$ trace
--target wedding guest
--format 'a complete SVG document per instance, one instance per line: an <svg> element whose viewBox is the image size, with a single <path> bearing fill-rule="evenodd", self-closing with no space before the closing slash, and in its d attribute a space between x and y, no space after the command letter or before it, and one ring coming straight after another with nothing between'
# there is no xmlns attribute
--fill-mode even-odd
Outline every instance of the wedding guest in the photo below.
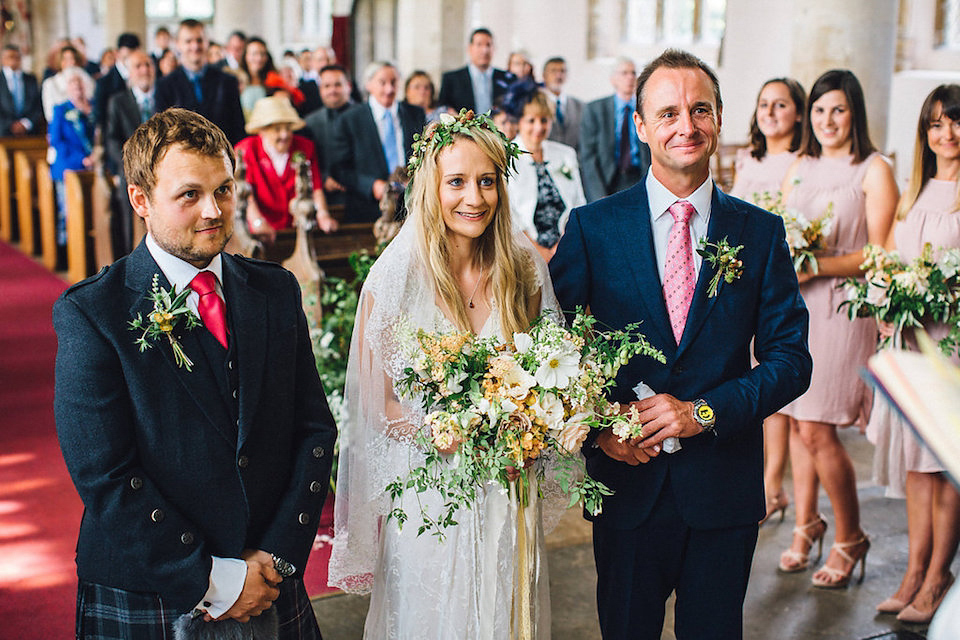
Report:
<svg viewBox="0 0 960 640"><path fill-rule="evenodd" d="M456 112L463 108L471 109L478 113L485 113L489 111L497 99L505 90L512 78L506 71L492 67L493 49L493 34L487 29L482 27L474 30L471 34L468 47L468 62L467 66L443 74L438 101L440 105L447 107Z"/></svg>
<svg viewBox="0 0 960 640"><path fill-rule="evenodd" d="M876 607L880 613L896 613L899 621L928 624L954 581L950 566L956 554L960 537L960 496L939 462L919 440L885 399L876 397L866 435L875 444L874 473L876 482L887 487L886 496L906 499L908 534L907 568L896 592ZM960 86L953 84L937 86L925 99L919 116L912 176L898 206L896 219L886 249L898 251L903 260L909 262L921 256L926 245L933 247L936 255L939 249L960 247ZM926 322L923 327L934 340L944 338L950 327ZM897 341L911 349L917 349L909 328ZM960 364L960 357L955 353L952 358L955 364Z"/></svg>
<svg viewBox="0 0 960 640"><path fill-rule="evenodd" d="M416 70L409 75L404 86L404 101L408 104L420 107L425 111L427 123L437 119L440 113L446 111L437 107L435 88L432 80L427 72L420 70Z"/></svg>
<svg viewBox="0 0 960 640"><path fill-rule="evenodd" d="M292 132L304 127L304 122L285 96L277 95L260 99L255 106L245 130L252 135L240 141L236 146L237 155L243 158L251 191L248 201L247 220L250 232L272 242L278 230L290 228L293 222L289 207L291 200L297 196L294 156L301 153L309 163L313 186L312 195L317 210L316 219L318 226L326 233L337 229L337 222L330 215L324 195L321 170L311 141Z"/></svg>
<svg viewBox="0 0 960 640"><path fill-rule="evenodd" d="M586 203L580 178L576 152L571 147L547 139L554 119L553 112L545 94L530 82L526 94L518 100L519 135L515 141L525 153L517 160L517 175L507 183L515 224L530 238L545 261L549 262L563 233L571 210Z"/></svg>
<svg viewBox="0 0 960 640"><path fill-rule="evenodd" d="M519 125L518 118L500 107L494 107L491 112L491 115L494 123L503 134L509 139L513 140L519 134Z"/></svg>
<svg viewBox="0 0 960 640"><path fill-rule="evenodd" d="M41 98L44 116L48 123L52 121L54 107L67 99L64 70L71 68L77 68L82 70L79 60L79 52L71 45L66 45L59 52L58 66L59 71L43 81L41 85ZM85 93L93 96L95 85L94 80L84 71L81 77L86 86Z"/></svg>
<svg viewBox="0 0 960 640"><path fill-rule="evenodd" d="M157 62L158 76L164 76L169 75L175 71L179 66L179 62L175 53L172 49L166 49L161 53Z"/></svg>
<svg viewBox="0 0 960 640"><path fill-rule="evenodd" d="M424 453L414 440L414 434L424 427L424 408L417 399L394 395L405 367L412 366L417 330L470 333L503 338L525 330L542 309L557 309L546 267L525 237L513 230L507 187L508 159L516 153L486 117L460 118L457 132L442 120L429 125L424 133L448 142L422 146L407 198L408 219L372 268L361 290L357 323L351 344L345 393L347 410L340 455L330 583L353 593L372 593L363 636L371 640L437 638L447 640L504 639L516 636L512 620L520 601L514 599L518 506L495 480L480 487L477 508L456 511L457 525L447 529L442 544L432 535L417 536L415 522L401 529L386 517L395 506L419 513L418 503L435 513L446 499L437 492L408 493L392 503L384 492L385 482L424 460ZM534 501L525 508L527 535L534 539L531 575L531 640L550 638L549 590L541 522L564 512L565 504L540 499L533 490ZM440 455L451 455L458 446L456 442Z"/></svg>
<svg viewBox="0 0 960 640"><path fill-rule="evenodd" d="M160 59L165 51L169 49L171 45L171 35L169 29L165 26L161 25L154 31L153 45L150 50L150 55L155 65L159 65Z"/></svg>
<svg viewBox="0 0 960 640"><path fill-rule="evenodd" d="M247 38L244 32L240 31L233 31L230 34L225 45L224 57L220 64L221 67L228 67L234 70L240 70L244 56L244 52L247 42Z"/></svg>
<svg viewBox="0 0 960 640"><path fill-rule="evenodd" d="M105 131L107 105L111 97L126 90L129 76L129 70L127 66L127 57L134 51L139 49L141 44L139 36L134 33L123 33L118 37L114 64L97 82L93 100L96 125L100 131Z"/></svg>
<svg viewBox="0 0 960 640"><path fill-rule="evenodd" d="M267 75L271 72L277 72L272 56L267 48L266 43L260 38L255 36L247 40L241 61L240 68L247 76L247 83L240 96L240 100L245 119L250 118L255 102L268 95L266 84Z"/></svg>
<svg viewBox="0 0 960 640"><path fill-rule="evenodd" d="M818 272L805 271L799 274L802 295L810 313L809 345L814 364L810 390L780 412L791 418L790 452L796 510L796 523L791 547L780 555L779 569L784 572L804 571L809 565L809 552L816 542L820 551L828 524L817 511L819 486L825 489L835 515L834 542L824 565L811 576L814 587L839 588L847 586L858 563L862 579L870 541L861 527L854 466L837 433L838 427L865 426L872 398L858 372L874 351L877 340L876 323L866 318L850 321L838 307L841 294L837 287L845 277L860 275L865 243L883 244L891 227L898 194L891 167L869 139L864 95L858 80L849 70L831 70L818 77L808 97L801 154L788 171L782 186L785 204L812 220L823 215L832 205L833 219L831 234L826 238L827 254L818 258Z"/></svg>
<svg viewBox="0 0 960 640"><path fill-rule="evenodd" d="M527 79L536 82L533 71L533 66L530 60L530 55L523 49L509 53L506 71L513 75L512 81Z"/></svg>
<svg viewBox="0 0 960 640"><path fill-rule="evenodd" d="M1 71L0 76L0 135L9 136L21 136L33 134L41 134L44 123L44 119L39 85L34 75L21 70L22 59L20 49L15 45L5 45L0 56Z"/></svg>
<svg viewBox="0 0 960 640"><path fill-rule="evenodd" d="M543 82L545 90L549 93L548 98L554 102L554 110L555 119L548 139L565 144L577 149L579 144L581 119L584 106L583 102L576 98L567 94L564 88L567 76L567 66L565 60L561 57L552 57L543 66Z"/></svg>
<svg viewBox="0 0 960 640"><path fill-rule="evenodd" d="M742 637L742 610L764 502L762 488L762 420L805 390L812 367L806 345L808 315L800 297L781 219L718 190L710 174L710 157L717 149L722 111L719 83L712 69L690 53L669 49L643 69L636 86L635 132L651 147L651 170L632 188L574 210L550 266L561 309L590 308L599 325L615 331L638 321L650 342L663 351L666 363L635 357L621 368L609 399L635 407L644 426L640 437L622 442L609 430L594 431L583 445L588 474L614 491L604 499L602 514L592 515L600 628L605 639L658 640L662 637L666 600L675 591L674 627L677 638L737 640ZM703 237L716 244L711 256L739 259L744 273L711 267L706 258L698 262L692 250ZM640 401L634 389L641 380L657 393ZM683 448L668 454L662 451L666 438L678 438ZM708 283L715 272L724 276L713 297ZM751 341L759 364L751 368Z"/></svg>
<svg viewBox="0 0 960 640"><path fill-rule="evenodd" d="M87 74L81 69L75 67L65 70L65 81L67 100L56 106L48 132L50 144L55 150L55 160L50 169L55 188L58 214L57 219L57 243L62 252L66 245L66 218L63 176L65 170L80 170L92 168L93 164L94 125L91 98L83 77Z"/></svg>
<svg viewBox="0 0 960 640"><path fill-rule="evenodd" d="M776 78L766 82L761 89L750 125L750 147L737 151L735 179L730 195L758 204L765 194L778 195L785 175L796 158L803 132L802 122L805 109L805 91L797 81L789 78ZM764 482L766 501L766 513L761 524L779 511L783 520L789 499L782 487L789 453L789 419L779 412L764 419Z"/></svg>
<svg viewBox="0 0 960 640"><path fill-rule="evenodd" d="M320 72L319 79L322 107L305 118L306 129L309 133L314 143L321 171L324 176L324 191L329 205L343 205L345 200L345 187L332 176L334 133L337 121L342 114L353 105L350 103L351 85L345 68L338 65L327 65Z"/></svg>

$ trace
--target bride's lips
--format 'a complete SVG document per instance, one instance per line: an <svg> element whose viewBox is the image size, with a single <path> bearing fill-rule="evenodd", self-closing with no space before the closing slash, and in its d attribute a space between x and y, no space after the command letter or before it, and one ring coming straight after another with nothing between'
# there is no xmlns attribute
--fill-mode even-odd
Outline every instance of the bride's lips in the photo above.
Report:
<svg viewBox="0 0 960 640"><path fill-rule="evenodd" d="M487 211L486 210L478 212L457 211L457 215L465 219L470 220L478 220L482 218L486 215Z"/></svg>

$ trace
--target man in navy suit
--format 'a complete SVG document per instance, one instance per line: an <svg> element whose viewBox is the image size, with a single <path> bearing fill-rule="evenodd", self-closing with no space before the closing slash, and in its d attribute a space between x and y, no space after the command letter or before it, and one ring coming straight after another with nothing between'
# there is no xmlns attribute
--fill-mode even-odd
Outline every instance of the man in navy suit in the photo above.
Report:
<svg viewBox="0 0 960 640"><path fill-rule="evenodd" d="M399 76L396 68L389 62L372 62L365 71L365 87L369 95L368 100L347 110L337 120L333 135L331 170L336 181L346 187L346 221L351 222L367 222L376 220L380 216L379 203L388 188L391 174L399 167L405 167L412 150L414 134L422 132L425 122L424 109L397 100Z"/></svg>
<svg viewBox="0 0 960 640"><path fill-rule="evenodd" d="M807 348L808 315L801 299L780 218L716 190L710 176L709 159L717 147L722 105L716 75L705 63L685 52L667 51L647 66L638 80L634 121L639 138L651 146L651 172L636 186L573 211L550 267L561 308L589 307L602 327L620 328L639 320L648 339L665 353L666 364L638 357L620 370L611 399L634 405L644 426L638 438L621 442L609 431L602 431L584 446L589 474L616 492L604 500L602 513L592 518L597 571L600 625L605 639L660 639L667 596L676 591L675 629L678 640L736 639L742 636L742 607L760 520L765 512L762 476L762 419L801 394L808 387L812 364ZM693 250L701 238L738 247L743 273L721 283L714 297L707 294L715 269ZM632 390L642 380L657 394L640 401ZM678 437L682 448L666 455L664 439ZM751 339L758 366L751 369Z"/></svg>
<svg viewBox="0 0 960 640"><path fill-rule="evenodd" d="M0 135L9 136L37 135L42 133L44 121L40 92L36 77L21 70L22 59L20 49L15 45L5 45L2 54L2 73L0 73Z"/></svg>
<svg viewBox="0 0 960 640"><path fill-rule="evenodd" d="M238 84L235 77L226 73L216 66L207 64L207 54L208 44L204 24L196 20L188 19L180 23L177 34L177 47L180 53L180 66L173 72L160 78L156 87L156 108L158 112L172 106L183 107L201 114L218 126L234 145L245 136L245 122L239 96Z"/></svg>
<svg viewBox="0 0 960 640"><path fill-rule="evenodd" d="M54 305L53 318L58 337L55 407L58 434L65 462L85 507L77 547L78 592L77 639L173 637L171 625L250 623L284 640L321 637L301 580L328 485L336 430L318 377L296 279L279 266L221 253L231 235L235 205L234 150L222 132L201 116L183 109L172 109L154 116L135 131L123 150L130 203L146 224L148 236L131 254L67 290ZM200 326L188 326L186 316L154 317L153 287L191 291L185 306L200 318ZM138 316L146 323L171 323L172 331L148 339L151 349L136 344L143 331L129 325ZM187 364L175 354L173 340L191 362ZM223 629L240 637L247 631Z"/></svg>
<svg viewBox="0 0 960 640"><path fill-rule="evenodd" d="M116 62L105 75L97 80L94 97L94 114L97 127L104 133L106 129L107 109L111 97L127 90L130 73L128 65L128 58L134 51L138 51L141 45L139 36L134 33L124 33L118 36L116 52ZM108 168L115 174L119 169L107 158Z"/></svg>
<svg viewBox="0 0 960 640"><path fill-rule="evenodd" d="M514 78L512 73L492 67L493 47L493 36L489 30L481 27L474 30L471 34L468 47L469 62L467 66L443 74L437 103L458 111L463 108L471 109L479 113L486 113L495 103L497 98L505 92L509 84Z"/></svg>

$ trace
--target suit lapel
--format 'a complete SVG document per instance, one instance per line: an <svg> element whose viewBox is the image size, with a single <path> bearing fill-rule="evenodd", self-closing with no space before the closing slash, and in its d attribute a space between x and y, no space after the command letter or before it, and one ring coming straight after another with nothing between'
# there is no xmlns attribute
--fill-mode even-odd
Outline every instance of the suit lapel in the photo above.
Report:
<svg viewBox="0 0 960 640"><path fill-rule="evenodd" d="M181 332L179 339L184 351L194 364L191 371L177 365L170 345L165 342L158 342L152 347L161 353L168 365L168 374L177 380L211 423L229 442L236 442L236 436L231 431L231 420L218 386L199 340L198 332L206 330L200 326L190 331ZM126 285L133 295L133 303L130 310L131 318L140 313L145 320L154 307L148 297L151 292L153 274L159 274L159 286L169 290L171 286L143 242L130 255L127 262Z"/></svg>
<svg viewBox="0 0 960 640"><path fill-rule="evenodd" d="M719 296L723 296L725 287L736 286L736 281L730 284L721 282L715 296L708 298L707 291L710 282L716 271L705 258L701 263L694 295L688 315L680 345L678 351L683 351L694 339L714 306ZM710 220L706 238L713 243L726 238L731 247L739 245L746 217L738 214L730 204L727 197L714 186L711 207Z"/></svg>
<svg viewBox="0 0 960 640"><path fill-rule="evenodd" d="M363 126L366 130L362 136L369 141L369 148L368 153L374 158L378 168L375 174L385 176L389 174L389 170L384 153L382 144L377 126L370 105L366 102L363 106L365 112L365 116L362 120Z"/></svg>
<svg viewBox="0 0 960 640"><path fill-rule="evenodd" d="M648 200L644 182L642 181L623 194L627 199L627 206L615 210L618 216L614 233L621 243L616 255L634 257L626 262L634 284L633 290L637 292L636 301L646 311L639 315L647 320L640 330L649 337L653 330L665 338L659 344L675 344L663 296L653 239Z"/></svg>
<svg viewBox="0 0 960 640"><path fill-rule="evenodd" d="M236 345L239 389L239 444L242 444L252 425L261 392L269 336L266 309L266 295L248 284L248 275L236 258L223 253L224 290Z"/></svg>

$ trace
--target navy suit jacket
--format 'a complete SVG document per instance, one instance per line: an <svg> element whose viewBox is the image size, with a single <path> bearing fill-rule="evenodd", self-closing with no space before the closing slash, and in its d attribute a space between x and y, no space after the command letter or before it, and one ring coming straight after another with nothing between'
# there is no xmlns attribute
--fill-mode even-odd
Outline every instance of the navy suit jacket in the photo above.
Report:
<svg viewBox="0 0 960 640"><path fill-rule="evenodd" d="M622 125L616 110L615 96L612 95L589 102L584 108L580 122L579 154L581 175L586 199L591 202L612 194L618 170L617 153L617 129ZM638 168L640 175L645 175L650 165L650 152L647 144L639 140L640 150L640 164ZM631 126L631 135L636 135L635 129Z"/></svg>
<svg viewBox="0 0 960 640"><path fill-rule="evenodd" d="M197 101L193 86L182 66L157 80L155 92L155 108L158 113L170 107L182 107L199 113L221 128L230 142L234 145L246 136L244 117L239 96L238 84L235 77L211 65L207 65L204 69L201 81L202 95L202 104Z"/></svg>
<svg viewBox="0 0 960 640"><path fill-rule="evenodd" d="M110 68L109 72L98 79L96 83L94 99L94 112L96 124L102 131L105 130L109 102L111 97L128 89L127 83L115 65Z"/></svg>
<svg viewBox="0 0 960 640"><path fill-rule="evenodd" d="M177 367L169 344L159 342L141 353L127 323L139 313L146 317L153 307L147 297L155 273L164 289L170 287L143 242L131 254L67 290L54 305L53 318L58 337L55 408L58 435L67 466L85 507L76 551L79 579L126 590L159 593L165 605L188 612L206 593L212 555L237 558L245 548L264 549L296 565L300 578L315 536L328 484L336 429L321 388L295 278L280 266L223 254L223 286L233 349L238 382L235 420L228 391L220 383L202 341L212 338L202 326L181 334L182 347L195 364L192 371Z"/></svg>
<svg viewBox="0 0 960 640"><path fill-rule="evenodd" d="M463 108L475 110L476 106L472 83L468 67L466 66L443 74L438 100L439 105L450 107L457 111ZM510 83L515 79L512 73L494 67L493 74L492 100L495 105L497 98L505 92Z"/></svg>
<svg viewBox="0 0 960 640"><path fill-rule="evenodd" d="M765 513L762 477L762 420L801 394L809 385L812 363L807 347L808 317L786 244L784 226L777 216L714 189L707 237L716 241L727 238L731 246L742 245L743 274L738 280L721 284L717 295L708 299L706 290L714 271L704 259L680 344L676 345L666 310L654 250L645 182L573 211L550 267L561 308L568 312L578 306L589 307L601 327L619 329L632 322L642 321L641 331L666 356L666 365L638 355L620 370L610 399L625 402L637 399L631 389L642 380L658 393L668 393L685 402L703 398L716 410L715 435L706 433L681 440L682 449L634 467L615 460L588 444L584 448L589 474L616 492L603 500L603 513L595 518L611 528L637 528L651 512L668 472L683 520L697 530L756 524ZM759 365L751 370L750 351L751 339Z"/></svg>
<svg viewBox="0 0 960 640"><path fill-rule="evenodd" d="M352 107L337 117L333 138L331 169L334 178L346 188L346 213L348 222L373 221L380 217L379 203L373 197L372 190L374 182L379 179L388 180L389 173L378 130L369 103L365 102ZM398 115L401 123L405 160L412 154L413 134L421 133L425 124L425 115L422 108L402 102L398 103Z"/></svg>
<svg viewBox="0 0 960 640"><path fill-rule="evenodd" d="M22 77L24 94L22 111L17 112L12 92L7 85L6 76L0 71L0 135L11 135L11 125L22 118L28 118L33 125L28 134L39 135L43 133L42 129L44 122L40 91L36 78L33 74L23 72Z"/></svg>

